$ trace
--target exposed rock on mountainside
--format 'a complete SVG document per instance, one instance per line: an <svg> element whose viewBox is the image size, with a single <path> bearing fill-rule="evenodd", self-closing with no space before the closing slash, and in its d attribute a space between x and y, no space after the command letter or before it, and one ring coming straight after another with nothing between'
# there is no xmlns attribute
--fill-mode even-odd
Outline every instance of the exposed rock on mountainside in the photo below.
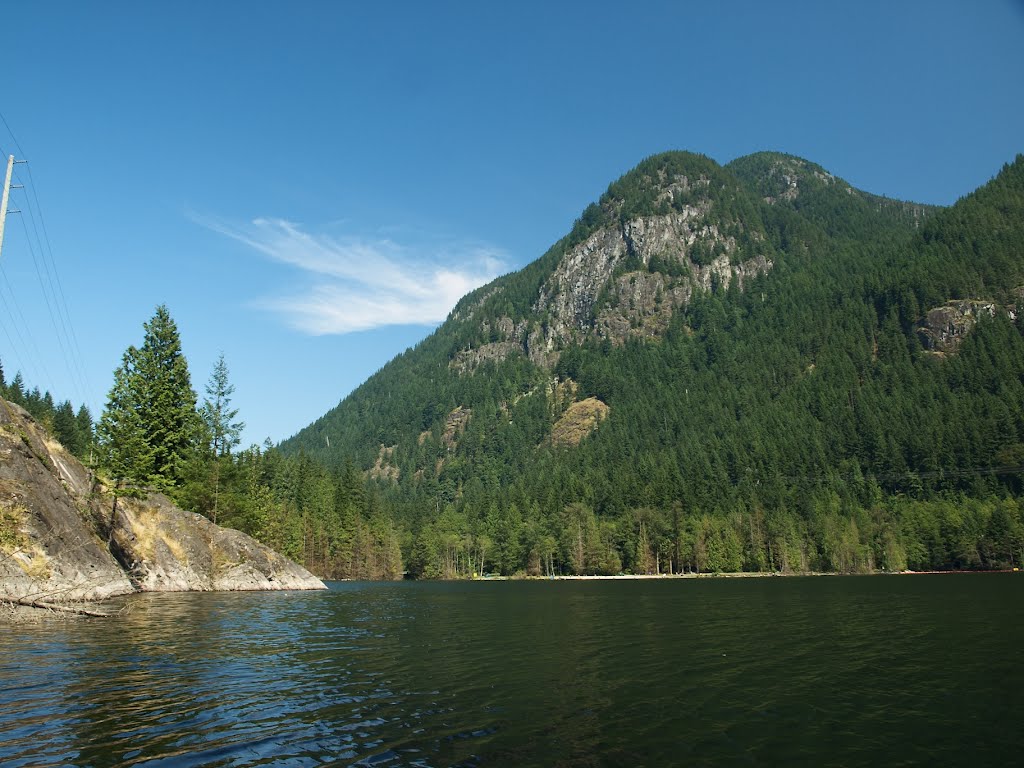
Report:
<svg viewBox="0 0 1024 768"><path fill-rule="evenodd" d="M551 437L552 444L557 447L577 447L585 437L594 431L607 416L610 410L608 406L597 398L590 397L584 400L572 403L554 425Z"/></svg>
<svg viewBox="0 0 1024 768"><path fill-rule="evenodd" d="M735 279L741 290L745 280L771 269L773 263L764 253L742 254L735 236L725 234L719 224L708 220L710 205L686 206L680 213L636 218L615 229L603 228L568 253L542 288L533 311L551 315L543 340L546 352L595 334L619 345L631 336L657 336L664 332L674 311L688 303L695 290L709 291L715 284L727 286ZM529 339L531 351L537 341Z"/></svg>
<svg viewBox="0 0 1024 768"><path fill-rule="evenodd" d="M533 317L544 317L543 324L503 316L495 322L481 321L481 336L486 342L459 351L448 365L461 374L471 373L485 361L499 362L517 354L525 354L534 365L551 369L566 345L583 343L588 338L603 338L618 346L631 337L658 337L665 332L675 311L687 305L696 291L708 291L734 283L741 291L750 279L773 268L765 238L723 210L708 195L710 180L703 175L693 180L682 174L669 179L662 174L645 182L666 212L655 215L640 215L600 227L566 252L540 287L530 312ZM502 289L489 291L476 305L455 315L469 316ZM622 201L607 203L610 209L620 210Z"/></svg>
<svg viewBox="0 0 1024 768"><path fill-rule="evenodd" d="M461 374L472 373L478 366L487 361L493 361L498 362L507 358L514 353L520 353L524 350L522 344L510 341L488 343L476 348L461 351L450 361L449 366Z"/></svg>
<svg viewBox="0 0 1024 768"><path fill-rule="evenodd" d="M136 591L182 591L292 589L323 589L323 584L304 569L238 531L223 529L198 516L181 510L159 494L145 499L114 498L91 477L89 472L58 443L48 438L40 426L19 406L0 400L0 598L30 602L57 602L100 599Z"/></svg>
<svg viewBox="0 0 1024 768"><path fill-rule="evenodd" d="M954 353L968 333L973 329L981 316L995 317L999 307L993 302L977 300L958 300L949 302L928 312L918 331L923 344L929 351L945 354Z"/></svg>
<svg viewBox="0 0 1024 768"><path fill-rule="evenodd" d="M847 194L856 194L854 189L820 167L807 161L794 157L777 155L761 178L764 201L773 205L781 201L794 202L800 195L802 190L808 183L829 186L840 184Z"/></svg>
<svg viewBox="0 0 1024 768"><path fill-rule="evenodd" d="M381 443L376 462L368 473L370 477L376 480L385 479L398 482L400 474L400 469L392 463L395 449L395 446L385 446Z"/></svg>
<svg viewBox="0 0 1024 768"><path fill-rule="evenodd" d="M458 438L465 430L472 416L472 410L461 406L454 409L447 417L441 439L449 452L453 450L456 446Z"/></svg>

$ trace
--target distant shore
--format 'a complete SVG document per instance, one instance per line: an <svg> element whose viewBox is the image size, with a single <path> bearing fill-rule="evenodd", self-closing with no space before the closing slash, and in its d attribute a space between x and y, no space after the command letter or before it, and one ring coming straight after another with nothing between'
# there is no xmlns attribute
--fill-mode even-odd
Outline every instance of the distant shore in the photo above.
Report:
<svg viewBox="0 0 1024 768"><path fill-rule="evenodd" d="M796 577L803 576L887 575L892 576L954 574L982 574L1019 572L1019 568L1009 569L982 570L874 571L862 573L814 572L810 571L798 572L726 572L641 574L593 575L516 576L479 576L469 580L480 581L506 581L511 580L534 581L575 580L652 580L677 579L734 578Z"/></svg>
<svg viewBox="0 0 1024 768"><path fill-rule="evenodd" d="M685 579L720 578L755 578L785 576L813 576L840 575L831 573L803 572L784 573L768 572L708 572L706 573L686 573L594 575L514 576L495 575L478 576L468 580L477 581L552 581L563 580L568 581L609 580L662 580Z"/></svg>

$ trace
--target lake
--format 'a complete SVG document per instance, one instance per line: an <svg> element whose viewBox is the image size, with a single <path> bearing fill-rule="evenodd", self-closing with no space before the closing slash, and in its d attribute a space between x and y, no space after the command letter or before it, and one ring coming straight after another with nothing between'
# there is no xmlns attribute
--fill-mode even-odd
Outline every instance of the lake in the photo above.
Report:
<svg viewBox="0 0 1024 768"><path fill-rule="evenodd" d="M331 765L408 766L926 765L1018 763L1024 743L1024 574L955 574L907 576L428 583L335 583L328 592L133 595L130 611L115 618L57 621L0 628L0 764L7 766L308 766Z"/></svg>

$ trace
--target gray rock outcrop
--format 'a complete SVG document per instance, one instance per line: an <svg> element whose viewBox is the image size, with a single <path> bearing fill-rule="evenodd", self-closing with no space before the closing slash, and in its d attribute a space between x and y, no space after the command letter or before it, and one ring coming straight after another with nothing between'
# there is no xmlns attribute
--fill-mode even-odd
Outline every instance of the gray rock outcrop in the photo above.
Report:
<svg viewBox="0 0 1024 768"><path fill-rule="evenodd" d="M667 214L638 217L621 224L599 228L564 254L552 274L544 282L531 309L544 323L500 317L493 328L483 320L480 334L491 341L458 351L448 365L462 374L469 374L486 361L498 362L520 353L542 368L553 368L565 346L596 337L618 344L635 337L656 338L666 331L676 310L689 304L694 294L734 284L742 291L751 279L774 268L760 234L751 233L744 248L726 231L741 232L742 223L730 220L721 221L710 200L703 200ZM701 178L692 184L681 177L662 193L670 198L674 192L707 185ZM481 297L476 303L461 310L455 317L469 316L500 288Z"/></svg>
<svg viewBox="0 0 1024 768"><path fill-rule="evenodd" d="M615 229L601 229L567 254L542 288L534 309L551 315L544 342L547 349L582 339L592 333L618 344L633 336L658 336L668 327L673 311L688 304L695 291L710 291L715 283L725 287L735 280L741 290L747 280L771 269L773 265L764 253L742 252L733 236L724 234L718 224L709 221L709 205L703 204L665 215L636 218ZM694 252L697 247L716 255L710 259L697 259ZM656 258L669 273L650 269ZM642 269L623 269L631 261Z"/></svg>
<svg viewBox="0 0 1024 768"><path fill-rule="evenodd" d="M144 501L123 498L118 500L110 533L111 548L136 588L146 592L179 591L232 591L310 589L323 588L323 584L303 568L241 532L219 527L200 515L179 510L166 496L154 494Z"/></svg>
<svg viewBox="0 0 1024 768"><path fill-rule="evenodd" d="M91 484L86 470L57 443L48 438L21 407L0 400L0 596L19 599L61 601L101 599L135 591L134 587L95 529L94 509L86 502Z"/></svg>
<svg viewBox="0 0 1024 768"><path fill-rule="evenodd" d="M994 302L970 299L952 301L928 311L924 320L918 328L918 335L927 351L943 354L955 353L963 340L975 326L981 316L995 317L1000 308Z"/></svg>
<svg viewBox="0 0 1024 768"><path fill-rule="evenodd" d="M60 602L101 599L137 591L174 591L323 589L323 583L309 572L241 532L220 528L202 517L176 508L166 497L156 494L144 499L113 498L71 454L55 441L20 407L0 399L0 597L9 600Z"/></svg>

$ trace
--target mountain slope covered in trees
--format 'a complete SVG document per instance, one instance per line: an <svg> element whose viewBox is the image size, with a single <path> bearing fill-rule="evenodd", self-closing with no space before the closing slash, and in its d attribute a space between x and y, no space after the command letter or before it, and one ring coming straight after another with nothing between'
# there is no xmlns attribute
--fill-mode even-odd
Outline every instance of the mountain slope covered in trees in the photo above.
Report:
<svg viewBox="0 0 1024 768"><path fill-rule="evenodd" d="M1019 562L1024 538L1018 499L1024 453L1024 341L1017 306L1024 284L1024 160L1018 157L986 185L945 210L862 193L811 162L774 152L752 155L722 166L703 156L676 152L651 157L620 179L537 261L466 296L437 331L379 371L328 414L280 446L283 454L320 462L332 472L364 470L402 539L406 568L416 575L450 576L485 569L508 573L715 570L843 570L1004 566ZM573 412L584 402L600 405L600 415L575 424Z"/></svg>
<svg viewBox="0 0 1024 768"><path fill-rule="evenodd" d="M158 306L140 347L127 350L95 435L90 414L0 375L2 391L34 412L75 454L92 456L120 495L162 488L181 505L224 525L241 529L327 578L461 577L484 571L512 574L713 571L837 571L1013 567L1024 557L1021 487L1024 453L1024 161L1018 158L989 183L946 209L886 199L857 190L812 162L766 152L721 165L701 155L676 152L649 158L620 179L540 259L465 296L435 333L385 366L329 413L282 445L237 449L239 428L226 363L218 361L200 408L170 313Z"/></svg>

